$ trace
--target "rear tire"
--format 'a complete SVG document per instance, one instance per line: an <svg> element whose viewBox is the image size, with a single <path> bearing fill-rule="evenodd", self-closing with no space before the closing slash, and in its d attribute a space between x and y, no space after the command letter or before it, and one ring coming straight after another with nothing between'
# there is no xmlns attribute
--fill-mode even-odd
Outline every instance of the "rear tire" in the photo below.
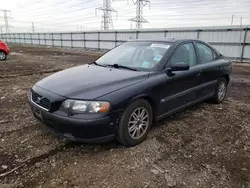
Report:
<svg viewBox="0 0 250 188"><path fill-rule="evenodd" d="M131 147L141 143L144 139L145 140L151 128L153 117L152 107L151 106L146 100L142 99L138 99L129 105L122 115L120 120L119 122L118 129L116 137L117 141L124 145L124 146Z"/></svg>
<svg viewBox="0 0 250 188"><path fill-rule="evenodd" d="M7 59L7 55L5 51L0 51L0 61L6 60Z"/></svg>
<svg viewBox="0 0 250 188"><path fill-rule="evenodd" d="M217 84L214 96L212 98L212 102L217 103L215 104L219 104L223 102L226 96L227 91L228 81L227 82L226 78L223 77L219 79Z"/></svg>

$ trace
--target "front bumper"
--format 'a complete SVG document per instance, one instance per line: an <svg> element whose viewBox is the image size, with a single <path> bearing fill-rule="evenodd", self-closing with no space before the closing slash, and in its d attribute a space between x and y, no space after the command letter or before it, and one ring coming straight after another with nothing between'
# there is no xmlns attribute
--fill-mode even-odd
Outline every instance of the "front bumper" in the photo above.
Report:
<svg viewBox="0 0 250 188"><path fill-rule="evenodd" d="M102 142L114 139L115 134L116 130L114 124L111 120L110 116L96 118L88 119L82 119L59 115L55 113L48 112L40 108L35 105L30 101L29 101L32 111L35 117L41 122L42 122L42 126L59 137L68 139L69 140L90 143L95 143ZM39 114L36 112L39 111Z"/></svg>

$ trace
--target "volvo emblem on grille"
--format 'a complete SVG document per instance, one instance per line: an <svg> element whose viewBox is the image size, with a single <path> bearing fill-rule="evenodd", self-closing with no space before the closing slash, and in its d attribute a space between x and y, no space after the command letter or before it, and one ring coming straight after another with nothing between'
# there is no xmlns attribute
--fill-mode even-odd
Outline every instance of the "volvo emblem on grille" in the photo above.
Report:
<svg viewBox="0 0 250 188"><path fill-rule="evenodd" d="M38 97L36 101L37 104L41 104L40 103L43 98L44 97Z"/></svg>

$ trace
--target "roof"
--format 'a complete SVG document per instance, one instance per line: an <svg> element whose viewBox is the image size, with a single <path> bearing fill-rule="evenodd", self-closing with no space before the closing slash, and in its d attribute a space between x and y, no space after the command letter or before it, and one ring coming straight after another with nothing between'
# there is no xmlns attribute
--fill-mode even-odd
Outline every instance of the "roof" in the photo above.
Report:
<svg viewBox="0 0 250 188"><path fill-rule="evenodd" d="M139 39L127 40L130 42L134 42L138 41L145 42L165 42L174 43L178 42L191 41L189 40L196 41L201 41L197 39L193 39L189 38L191 39L188 39L184 38L186 39L176 38L157 38L155 39L151 38L149 39Z"/></svg>

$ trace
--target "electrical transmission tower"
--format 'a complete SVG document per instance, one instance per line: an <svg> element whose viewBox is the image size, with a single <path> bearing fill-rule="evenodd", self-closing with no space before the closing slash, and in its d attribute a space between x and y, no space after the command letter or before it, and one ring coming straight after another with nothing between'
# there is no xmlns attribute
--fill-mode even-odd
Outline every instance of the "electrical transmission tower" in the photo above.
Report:
<svg viewBox="0 0 250 188"><path fill-rule="evenodd" d="M0 9L0 12L1 10L4 14L4 18L3 16L5 23L5 32L8 33L10 32L9 28L10 26L9 25L9 21L8 23L9 20L7 19L12 18L8 16L8 13L12 12L9 10L4 10Z"/></svg>
<svg viewBox="0 0 250 188"><path fill-rule="evenodd" d="M149 23L143 16L143 7L145 7L148 3L150 7L150 1L148 0L136 0L136 2L133 1L133 2L136 6L136 17L129 19L129 21L134 22L136 22L136 29L142 29L142 23Z"/></svg>
<svg viewBox="0 0 250 188"><path fill-rule="evenodd" d="M117 15L117 11L113 8L112 8L111 4L111 0L103 0L103 6L95 9L97 10L95 11L99 10L103 11L102 19L101 24L101 29L106 30L113 29L113 23L112 16L112 12L116 12ZM96 13L97 15L97 12Z"/></svg>

